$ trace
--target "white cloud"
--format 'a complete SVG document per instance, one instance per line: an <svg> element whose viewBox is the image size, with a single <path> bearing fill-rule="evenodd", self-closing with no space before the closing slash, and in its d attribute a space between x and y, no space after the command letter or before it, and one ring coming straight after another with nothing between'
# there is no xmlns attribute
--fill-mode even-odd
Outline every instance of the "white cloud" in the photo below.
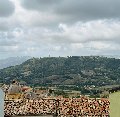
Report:
<svg viewBox="0 0 120 117"><path fill-rule="evenodd" d="M31 8L32 6L30 4L29 8L24 9L21 5L21 2L17 0L10 0L14 3L15 7L15 11L10 17L4 18L0 18L0 53L1 53L0 57L2 56L6 56L6 57L14 55L18 56L20 55L25 56L23 55L32 56L48 56L49 54L53 56L57 56L80 55L89 55L94 54L92 55L113 54L118 53L119 55L120 45L120 32L119 34L120 26L120 22L119 17L115 18L114 16L109 18L104 19L103 17L97 19L93 17L91 21L90 19L86 17L89 20L80 21L80 15L79 18L75 17L75 20L71 20L73 15L78 15L78 13L74 14L73 13L75 12L71 12L72 14L70 18L69 14L64 16L67 12L62 14L61 15L62 11L55 11L59 6L55 3L50 3L53 4L52 9L54 6L54 11L50 11L47 9L42 8L42 11L40 7L41 6L36 6L40 8ZM62 6L62 2L66 4L67 3L63 0L59 2ZM44 1L42 1L45 6L50 6ZM69 6L67 6L67 9L69 9ZM56 13L59 12L58 14Z"/></svg>
<svg viewBox="0 0 120 117"><path fill-rule="evenodd" d="M120 29L120 23L119 21L103 20L96 20L94 21L87 22L85 23L79 22L70 26L68 26L65 24L61 24L59 25L60 31L58 32L59 31L54 31L46 32L48 33L44 35L48 37L49 38L50 38L57 43L57 42L62 43L84 43L92 41L110 41L117 42L118 44L120 35L119 31ZM62 28L62 32L61 30Z"/></svg>
<svg viewBox="0 0 120 117"><path fill-rule="evenodd" d="M83 48L84 48L84 44L80 43L73 43L72 42L71 47L73 50L77 50Z"/></svg>
<svg viewBox="0 0 120 117"><path fill-rule="evenodd" d="M79 55L80 52L84 53L85 50L87 54L94 52L98 54L101 53L102 53L102 51L106 52L106 53L111 51L116 50L116 51L120 49L119 46L119 39L120 35L119 33L120 27L120 23L119 21L105 20L94 20L96 21L85 22L87 23L78 22L72 25L62 24L61 22L58 26L58 29L56 30L49 28L42 27L26 28L26 30L24 30L20 28L16 28L10 32L9 33L14 36L13 37L11 40L14 44L15 45L11 45L7 51L11 50L14 51L23 51L27 54L33 55L37 55L39 56L39 52L41 53L45 53L42 55L48 55L49 53L53 53L54 56L58 55L59 53L67 56L67 54L72 55L74 54ZM8 45L10 45L11 41L10 43L9 39L5 41L2 41L6 43L6 47L8 48L7 44ZM3 36L7 38L8 34L7 34Z"/></svg>

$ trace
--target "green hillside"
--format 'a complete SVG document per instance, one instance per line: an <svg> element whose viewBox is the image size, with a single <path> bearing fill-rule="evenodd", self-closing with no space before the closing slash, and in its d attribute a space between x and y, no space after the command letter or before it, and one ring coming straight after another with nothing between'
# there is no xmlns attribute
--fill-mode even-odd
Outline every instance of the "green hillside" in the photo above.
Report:
<svg viewBox="0 0 120 117"><path fill-rule="evenodd" d="M30 59L23 63L23 64L11 67L10 67L0 70L0 82L9 83L13 79L23 80L29 84L34 85L45 85L49 84L70 85L76 85L80 86L91 85L99 86L114 85L119 85L120 83L120 60L118 59L110 58L95 56L80 56L82 57L77 56L73 56L71 57L52 57L38 58L34 58Z"/></svg>

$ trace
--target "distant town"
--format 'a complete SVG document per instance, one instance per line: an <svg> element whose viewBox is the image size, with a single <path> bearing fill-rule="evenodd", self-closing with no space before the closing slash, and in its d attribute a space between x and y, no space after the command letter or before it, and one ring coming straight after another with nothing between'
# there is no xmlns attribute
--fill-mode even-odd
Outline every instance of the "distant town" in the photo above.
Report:
<svg viewBox="0 0 120 117"><path fill-rule="evenodd" d="M55 57L35 58L31 58L24 62L19 65L11 66L0 70L0 85L2 89L5 93L5 109L4 107L5 116L19 116L17 115L24 116L49 115L57 117L69 117L71 114L74 117L79 117L83 116L88 117L94 116L109 117L110 115L110 100L109 95L115 92L120 91L120 87L119 82L120 82L119 75L119 70L120 60L118 59L104 57L94 56L81 56L83 57L75 56L65 57Z"/></svg>
<svg viewBox="0 0 120 117"><path fill-rule="evenodd" d="M26 61L26 56L24 61L18 65L9 66L9 67L2 69L0 69L0 81L1 85L5 84L8 85L14 79L16 79L21 84L25 84L33 88L40 88L47 89L51 87L52 96L53 95L63 95L63 97L74 97L78 97L79 94L83 95L87 95L91 97L108 97L110 92L113 90L118 90L120 87L120 67L119 69L120 63L120 59L110 58L98 56L70 56L66 57L51 57L35 58L31 58L27 60Z"/></svg>
<svg viewBox="0 0 120 117"><path fill-rule="evenodd" d="M110 107L109 109L110 103L108 98L90 98L87 96L81 95L79 91L71 91L73 92L65 91L67 92L69 97L63 97L63 93L57 92L55 93L56 90L55 87L47 87L49 88L41 87L36 87L32 88L28 86L22 82L21 84L17 81L15 80L14 79L10 85L3 85L2 88L5 93L5 106L4 113L5 111L5 116L9 116L28 115L52 115L57 117L58 116L64 117L72 115L75 116L91 116L95 115L96 116L100 116L109 117L110 111ZM59 95L56 94L59 93Z"/></svg>

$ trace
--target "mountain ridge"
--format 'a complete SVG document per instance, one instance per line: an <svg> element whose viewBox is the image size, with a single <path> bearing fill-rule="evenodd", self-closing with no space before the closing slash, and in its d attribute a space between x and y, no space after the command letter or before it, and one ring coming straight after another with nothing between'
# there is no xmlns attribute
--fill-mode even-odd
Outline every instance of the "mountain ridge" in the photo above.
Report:
<svg viewBox="0 0 120 117"><path fill-rule="evenodd" d="M70 56L68 57L52 57L36 58L32 58L22 63L22 64L11 67L5 68L0 70L0 81L2 82L9 83L12 79L22 80L26 82L31 85L45 85L50 84L57 85L55 84L62 85L88 85L103 86L108 85L116 85L120 83L120 59L111 58L95 56Z"/></svg>
<svg viewBox="0 0 120 117"><path fill-rule="evenodd" d="M6 68L12 66L18 65L31 58L32 57L26 56L22 56L24 57L11 57L4 59L0 59L0 69Z"/></svg>

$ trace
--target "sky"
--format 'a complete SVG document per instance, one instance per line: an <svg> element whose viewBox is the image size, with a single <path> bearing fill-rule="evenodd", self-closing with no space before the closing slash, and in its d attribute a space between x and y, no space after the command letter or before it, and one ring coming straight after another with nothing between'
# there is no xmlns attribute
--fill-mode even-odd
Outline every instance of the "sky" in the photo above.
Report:
<svg viewBox="0 0 120 117"><path fill-rule="evenodd" d="M37 57L58 56L75 56L98 55L119 55L120 47L120 0L0 0L0 59L5 58L17 56L30 56Z"/></svg>

